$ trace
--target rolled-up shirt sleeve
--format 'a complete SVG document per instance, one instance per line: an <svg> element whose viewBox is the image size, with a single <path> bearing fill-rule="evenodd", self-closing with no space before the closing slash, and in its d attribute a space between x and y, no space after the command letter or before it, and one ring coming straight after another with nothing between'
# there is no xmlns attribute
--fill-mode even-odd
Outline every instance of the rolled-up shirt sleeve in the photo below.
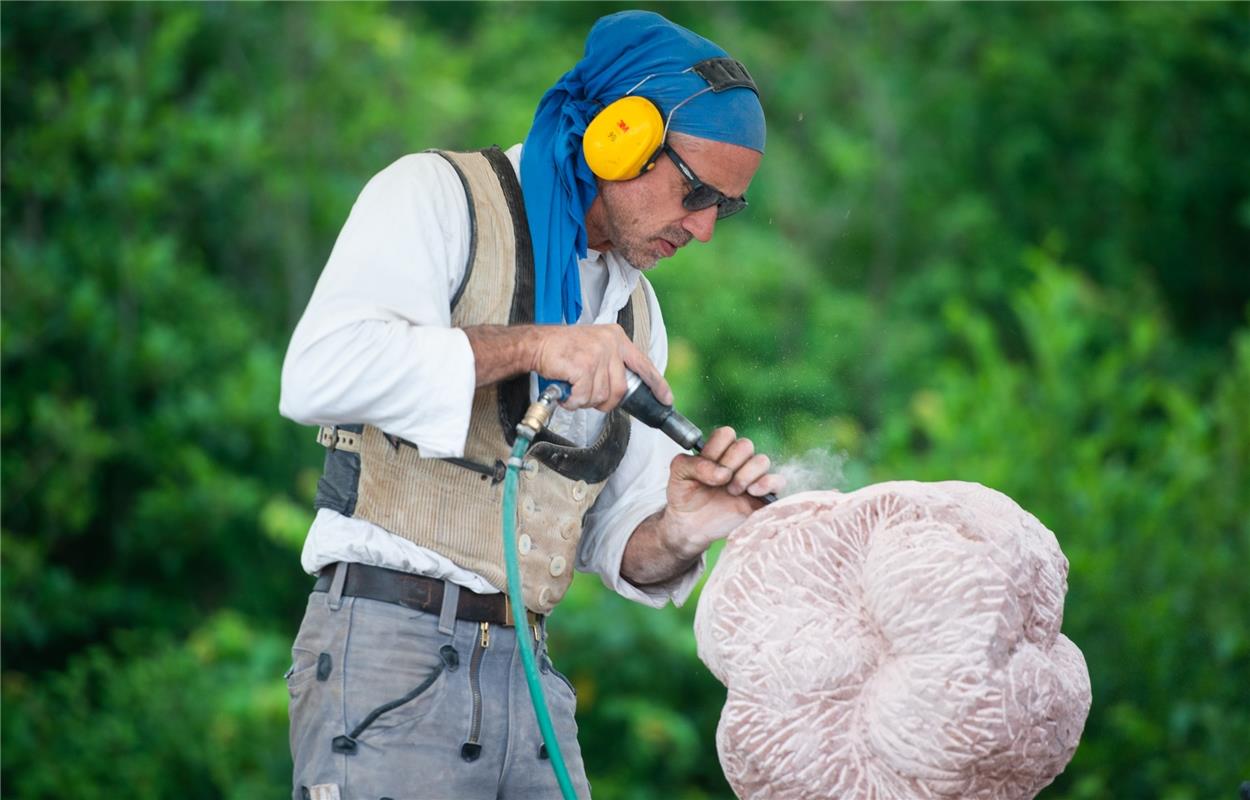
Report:
<svg viewBox="0 0 1250 800"><path fill-rule="evenodd" d="M313 425L368 423L417 445L423 457L462 456L476 383L474 355L464 331L451 327L450 304L464 274L469 244L468 207L463 188L453 168L437 154L406 155L376 175L361 192L341 232L290 343L282 370L280 413L293 421Z"/></svg>
<svg viewBox="0 0 1250 800"><path fill-rule="evenodd" d="M638 586L621 576L621 564L626 546L638 525L665 506L670 463L674 456L685 451L663 433L631 419L630 442L623 459L587 515L578 554L577 569L598 574L606 586L626 598L658 609L671 601L679 607L686 601L706 567L706 554L686 572L663 583ZM667 336L658 304L650 286L645 284L651 315L651 343L649 354L653 363L663 372L667 363Z"/></svg>

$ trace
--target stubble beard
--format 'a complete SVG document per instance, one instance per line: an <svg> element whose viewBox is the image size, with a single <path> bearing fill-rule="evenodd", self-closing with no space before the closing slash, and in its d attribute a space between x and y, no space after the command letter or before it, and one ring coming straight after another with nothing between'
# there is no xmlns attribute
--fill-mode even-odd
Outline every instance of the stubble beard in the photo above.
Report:
<svg viewBox="0 0 1250 800"><path fill-rule="evenodd" d="M658 264L659 256L650 249L628 241L617 247L618 254L632 266L640 271L646 272L654 268Z"/></svg>
<svg viewBox="0 0 1250 800"><path fill-rule="evenodd" d="M690 235L682 229L665 229L652 236L637 234L623 226L617 226L609 219L609 228L616 252L632 266L641 271L648 271L656 267L661 256L657 251L657 239L662 238L679 247L689 241Z"/></svg>
<svg viewBox="0 0 1250 800"><path fill-rule="evenodd" d="M679 227L661 230L652 235L641 234L641 223L638 217L629 215L609 197L610 192L601 191L605 210L604 223L616 253L623 258L632 266L640 271L649 271L656 266L661 256L657 252L656 238L666 239L679 247L689 241L690 237L689 233Z"/></svg>

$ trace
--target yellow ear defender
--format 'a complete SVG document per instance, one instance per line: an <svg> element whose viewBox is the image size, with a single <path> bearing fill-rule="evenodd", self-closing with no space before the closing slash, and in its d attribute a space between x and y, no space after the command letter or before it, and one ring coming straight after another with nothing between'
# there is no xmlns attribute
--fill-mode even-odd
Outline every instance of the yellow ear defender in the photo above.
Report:
<svg viewBox="0 0 1250 800"><path fill-rule="evenodd" d="M608 105L590 121L583 136L583 151L587 164L595 175L605 180L620 181L635 178L653 166L664 140L665 124L659 109L648 98L629 94Z"/></svg>
<svg viewBox="0 0 1250 800"><path fill-rule="evenodd" d="M648 75L633 87L628 94L604 107L589 123L583 135L583 151L587 164L595 175L605 180L618 181L630 180L651 169L662 152L666 130L666 123L657 106L647 98L632 93L656 75ZM718 93L729 89L748 88L758 96L758 90L751 76L740 62L728 57L712 57L696 63L681 73L693 72L707 82L708 86L684 99L670 110L669 115L703 93L710 91Z"/></svg>

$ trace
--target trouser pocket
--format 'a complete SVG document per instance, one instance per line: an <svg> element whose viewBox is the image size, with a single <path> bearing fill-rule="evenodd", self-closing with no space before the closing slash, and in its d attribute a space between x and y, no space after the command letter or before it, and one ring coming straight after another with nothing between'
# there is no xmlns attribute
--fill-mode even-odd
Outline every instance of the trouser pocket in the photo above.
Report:
<svg viewBox="0 0 1250 800"><path fill-rule="evenodd" d="M411 759L412 743L439 702L446 684L446 672L455 667L455 651L437 630L437 618L397 606L358 598L345 598L339 610L329 609L323 593L314 593L293 651L293 669L287 678L291 699L291 736L296 799L304 788L325 785L341 786L345 795L368 797L379 781L387 786L372 796L398 796L388 778L394 765ZM350 791L346 781L352 775Z"/></svg>
<svg viewBox="0 0 1250 800"><path fill-rule="evenodd" d="M343 679L345 687L343 728L333 742L335 752L354 753L356 740L366 737L373 741L388 737L409 738L410 731L430 712L441 693L443 674L451 662L443 647L448 640L439 633L428 615L390 604L356 598L352 605L351 633L344 652Z"/></svg>
<svg viewBox="0 0 1250 800"><path fill-rule="evenodd" d="M549 657L544 655L540 661L540 672L544 674L548 674L554 677L562 686L567 692L575 707L577 694L576 689L571 681L562 673L555 669Z"/></svg>
<svg viewBox="0 0 1250 800"><path fill-rule="evenodd" d="M336 736L332 741L332 749L337 753L351 754L356 751L360 737L384 715L396 711L418 699L436 682L445 668L441 664L418 685L404 695L375 707L347 734Z"/></svg>

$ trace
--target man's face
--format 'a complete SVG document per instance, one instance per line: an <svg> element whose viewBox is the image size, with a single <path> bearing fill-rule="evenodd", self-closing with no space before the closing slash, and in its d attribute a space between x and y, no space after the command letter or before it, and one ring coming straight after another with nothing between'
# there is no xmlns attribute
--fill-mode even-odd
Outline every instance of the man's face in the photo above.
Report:
<svg viewBox="0 0 1250 800"><path fill-rule="evenodd" d="M695 212L687 211L681 203L691 187L669 157L661 156L652 170L634 180L600 183L601 213L588 217L589 246L602 250L613 249L639 270L649 270L662 258L669 257L693 238L705 243L711 239L717 219L716 205ZM749 148L677 134L669 134L668 142L701 180L731 197L744 195L761 161L761 154Z"/></svg>

